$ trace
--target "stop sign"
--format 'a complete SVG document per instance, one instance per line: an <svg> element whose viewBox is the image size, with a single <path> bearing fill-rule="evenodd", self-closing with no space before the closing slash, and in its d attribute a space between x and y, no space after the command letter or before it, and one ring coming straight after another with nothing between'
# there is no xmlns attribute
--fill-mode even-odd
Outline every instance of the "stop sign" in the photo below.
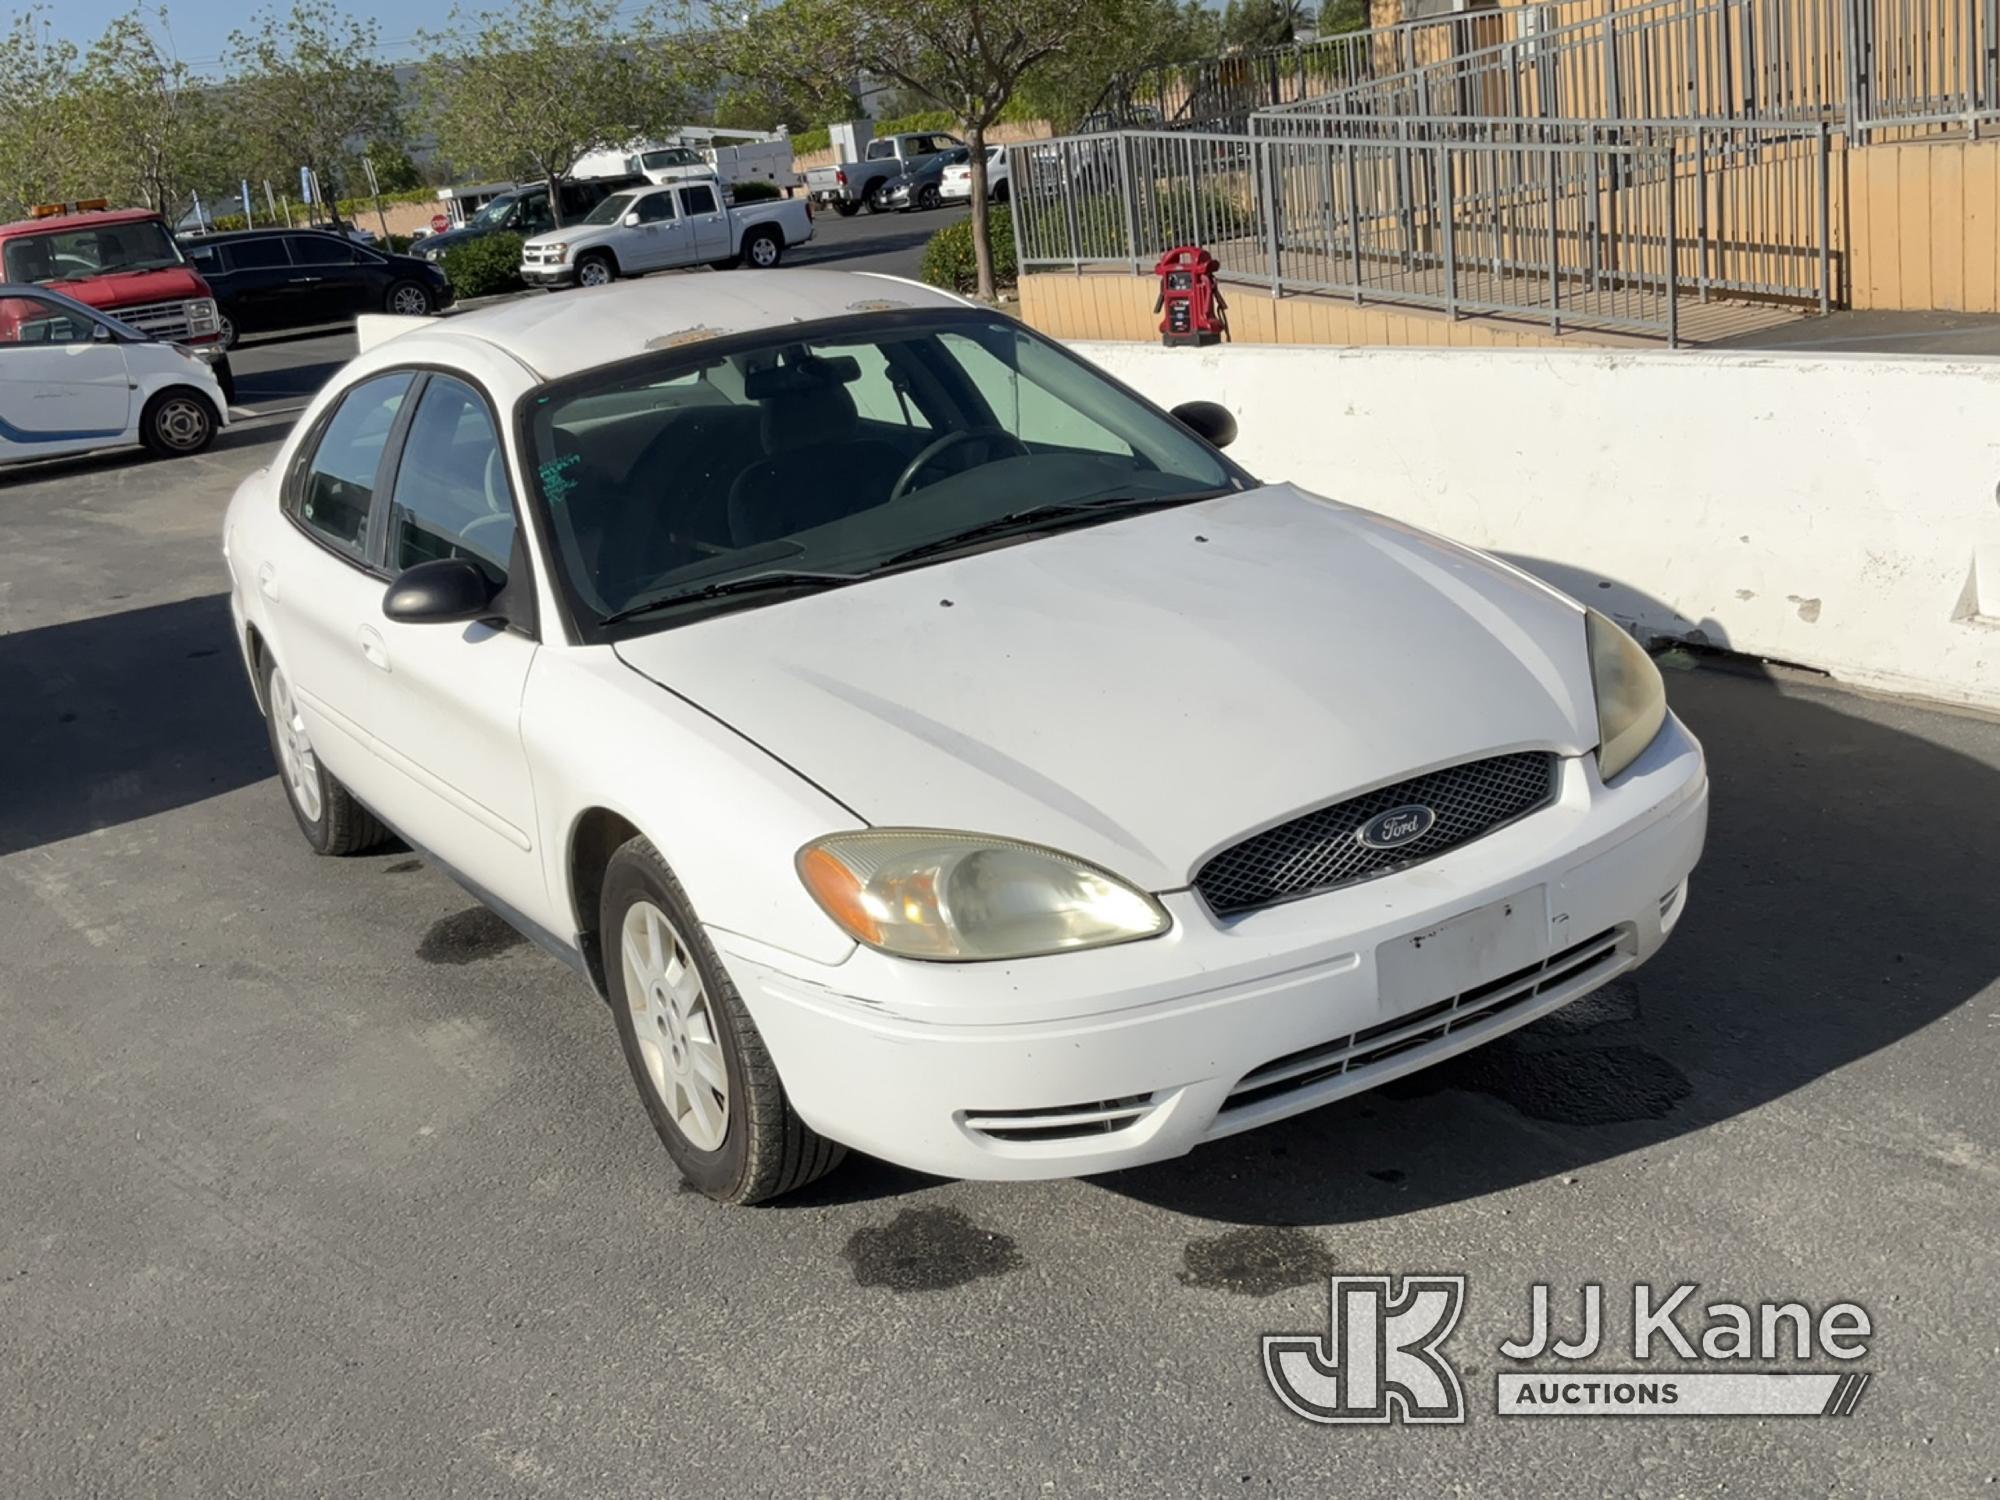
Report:
<svg viewBox="0 0 2000 1500"><path fill-rule="evenodd" d="M449 227L448 217L443 212L432 216L430 223L431 231L441 234L447 231Z"/></svg>

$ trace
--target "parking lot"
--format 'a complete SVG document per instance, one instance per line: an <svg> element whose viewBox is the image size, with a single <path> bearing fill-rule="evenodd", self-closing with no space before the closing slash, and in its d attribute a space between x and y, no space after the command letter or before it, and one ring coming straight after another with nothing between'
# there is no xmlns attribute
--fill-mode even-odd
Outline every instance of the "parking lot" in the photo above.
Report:
<svg viewBox="0 0 2000 1500"><path fill-rule="evenodd" d="M1399 1084L1157 1167L1097 1180L1007 1186L932 1180L864 1160L767 1209L727 1210L680 1189L636 1099L602 1003L410 852L315 860L292 825L230 634L216 528L234 484L273 453L293 407L352 347L332 337L256 345L238 357L247 421L201 458L161 464L119 455L0 474L0 1147L5 1491L19 1495L1250 1494L1992 1494L2000 1459L1988 1417L2000 1124L1990 1073L2000 1026L2000 722L1847 692L1806 677L1669 660L1673 704L1707 745L1715 787L1709 845L1680 931L1655 964L1497 1044ZM1525 1330L1528 1286L1602 1283L1613 1303L1637 1280L1738 1300L1858 1301L1873 1316L1868 1399L1845 1420L1522 1422L1493 1415L1495 1345ZM1260 1372L1261 1334L1326 1331L1329 1272L1467 1273L1468 1307L1452 1342L1472 1416L1455 1430L1310 1426L1280 1407Z"/></svg>

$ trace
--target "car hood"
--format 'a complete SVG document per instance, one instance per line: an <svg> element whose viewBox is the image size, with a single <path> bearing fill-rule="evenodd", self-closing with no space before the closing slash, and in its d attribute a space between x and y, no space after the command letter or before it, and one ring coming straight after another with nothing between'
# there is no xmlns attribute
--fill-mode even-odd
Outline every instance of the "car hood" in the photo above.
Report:
<svg viewBox="0 0 2000 1500"><path fill-rule="evenodd" d="M1249 834L1312 808L1452 762L1531 747L1580 754L1597 740L1581 608L1538 583L1481 555L1387 519L1277 485L982 552L863 584L722 616L618 643L617 653L636 670L708 711L821 786L868 823L964 829L1046 844L1095 861L1153 891L1184 887L1207 856Z"/></svg>

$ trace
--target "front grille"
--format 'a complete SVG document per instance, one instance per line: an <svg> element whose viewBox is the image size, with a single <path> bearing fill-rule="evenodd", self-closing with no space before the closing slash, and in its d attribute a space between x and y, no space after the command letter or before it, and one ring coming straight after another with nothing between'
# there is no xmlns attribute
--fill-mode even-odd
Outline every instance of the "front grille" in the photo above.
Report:
<svg viewBox="0 0 2000 1500"><path fill-rule="evenodd" d="M979 1110L966 1112L962 1120L968 1130L997 1140L1021 1142L1064 1140L1117 1132L1133 1125L1150 1111L1153 1103L1152 1093L1113 1099L1031 1110Z"/></svg>
<svg viewBox="0 0 2000 1500"><path fill-rule="evenodd" d="M1557 789L1556 756L1543 752L1522 752L1461 764L1381 788L1317 810L1250 837L1212 857L1195 876L1194 887L1217 915L1232 915L1381 875L1427 860L1495 830L1550 803ZM1380 815L1407 806L1427 807L1435 819L1424 833L1390 849L1376 848L1360 842L1359 831Z"/></svg>
<svg viewBox="0 0 2000 1500"><path fill-rule="evenodd" d="M155 339L169 342L187 339L191 330L187 302L170 301L112 310L111 315Z"/></svg>
<svg viewBox="0 0 2000 1500"><path fill-rule="evenodd" d="M1232 1088L1222 1109L1223 1114L1340 1078L1349 1079L1354 1090L1370 1086L1366 1071L1401 1054L1442 1042L1448 1035L1563 988L1578 997L1630 963L1621 946L1623 931L1614 927L1559 952L1545 960L1376 1025L1267 1062L1245 1076Z"/></svg>

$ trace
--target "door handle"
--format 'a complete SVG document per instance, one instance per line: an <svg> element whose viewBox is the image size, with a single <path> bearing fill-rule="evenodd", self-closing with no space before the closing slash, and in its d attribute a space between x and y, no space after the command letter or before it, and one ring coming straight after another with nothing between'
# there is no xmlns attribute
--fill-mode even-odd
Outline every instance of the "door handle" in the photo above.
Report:
<svg viewBox="0 0 2000 1500"><path fill-rule="evenodd" d="M291 284L313 284L319 282L322 278L309 276L305 277L291 278Z"/></svg>
<svg viewBox="0 0 2000 1500"><path fill-rule="evenodd" d="M274 602L278 601L279 595L274 565L266 561L258 570L257 579L259 591L268 599Z"/></svg>
<svg viewBox="0 0 2000 1500"><path fill-rule="evenodd" d="M362 625L357 632L357 641L362 654L370 664L385 672L390 670L390 661L383 638L372 626Z"/></svg>

